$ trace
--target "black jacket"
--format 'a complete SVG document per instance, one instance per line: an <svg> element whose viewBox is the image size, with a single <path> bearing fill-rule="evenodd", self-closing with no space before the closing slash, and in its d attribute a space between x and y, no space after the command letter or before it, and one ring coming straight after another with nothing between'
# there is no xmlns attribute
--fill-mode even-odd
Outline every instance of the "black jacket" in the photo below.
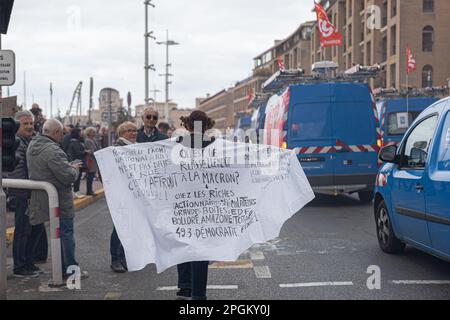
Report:
<svg viewBox="0 0 450 320"><path fill-rule="evenodd" d="M163 140L168 139L168 137L160 132L155 126L153 133L149 136L146 135L144 131L144 127L142 127L138 130L137 137L137 143L142 143L159 141Z"/></svg>
<svg viewBox="0 0 450 320"><path fill-rule="evenodd" d="M28 173L26 153L27 153L28 146L32 138L27 138L17 135L16 138L19 142L19 145L15 153L15 167L13 171L9 175L9 179L28 179L29 177ZM11 196L21 197L29 199L32 193L28 190L16 189L8 189L8 195Z"/></svg>
<svg viewBox="0 0 450 320"><path fill-rule="evenodd" d="M84 164L85 162L85 147L83 142L78 139L72 138L69 143L68 146L67 153L69 160L69 162L76 160L81 160Z"/></svg>

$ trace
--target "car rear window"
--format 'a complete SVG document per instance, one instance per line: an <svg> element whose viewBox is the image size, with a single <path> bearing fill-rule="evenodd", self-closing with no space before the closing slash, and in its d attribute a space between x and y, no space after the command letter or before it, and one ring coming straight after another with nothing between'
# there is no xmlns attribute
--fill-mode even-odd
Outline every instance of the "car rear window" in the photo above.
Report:
<svg viewBox="0 0 450 320"><path fill-rule="evenodd" d="M332 118L330 105L325 103L313 103L309 104L298 104L294 106L292 114L292 119L290 131L291 138L296 139L304 140L326 138L332 137L332 133L331 120Z"/></svg>
<svg viewBox="0 0 450 320"><path fill-rule="evenodd" d="M395 113L390 113L388 117L388 135L401 135L405 134L407 130L414 120L419 116L420 112L399 112Z"/></svg>

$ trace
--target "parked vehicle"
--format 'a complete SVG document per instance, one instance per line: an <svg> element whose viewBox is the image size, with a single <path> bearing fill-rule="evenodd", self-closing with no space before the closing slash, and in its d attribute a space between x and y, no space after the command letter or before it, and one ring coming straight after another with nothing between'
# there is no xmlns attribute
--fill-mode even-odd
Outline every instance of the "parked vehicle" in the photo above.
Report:
<svg viewBox="0 0 450 320"><path fill-rule="evenodd" d="M434 104L421 113L408 130L399 145L392 145L384 147L380 153L380 159L386 163L380 170L377 179L374 204L376 225L379 244L382 250L388 253L401 253L407 244L444 259L450 260L450 98L446 98Z"/></svg>
<svg viewBox="0 0 450 320"><path fill-rule="evenodd" d="M264 143L278 146L295 150L312 187L315 192L337 195L344 193L358 193L361 202L370 202L373 197L373 191L378 168L377 158L381 141L377 132L378 125L378 116L375 103L369 87L366 83L325 81L323 82L292 85L283 91L271 97L267 105L266 113Z"/></svg>
<svg viewBox="0 0 450 320"><path fill-rule="evenodd" d="M397 97L398 98L393 98L383 99L378 102L381 106L380 119L382 146L386 146L392 144L399 144L404 134L414 120L418 117L421 112L431 105L439 100L438 98L424 97L419 97L409 98L409 99Z"/></svg>

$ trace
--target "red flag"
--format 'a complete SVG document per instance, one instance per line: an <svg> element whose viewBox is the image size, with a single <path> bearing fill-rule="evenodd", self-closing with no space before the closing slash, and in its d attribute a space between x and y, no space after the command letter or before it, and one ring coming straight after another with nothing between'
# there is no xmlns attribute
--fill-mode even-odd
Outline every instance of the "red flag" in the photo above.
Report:
<svg viewBox="0 0 450 320"><path fill-rule="evenodd" d="M253 101L255 98L254 90L253 87L249 87L248 92L248 105L250 105Z"/></svg>
<svg viewBox="0 0 450 320"><path fill-rule="evenodd" d="M283 71L285 70L285 66L282 58L281 56L279 57L278 58L278 65L280 70Z"/></svg>
<svg viewBox="0 0 450 320"><path fill-rule="evenodd" d="M322 47L335 46L339 46L343 45L343 35L336 31L336 27L331 23L325 10L319 3L315 3L315 7L317 16L317 21L320 35L320 39Z"/></svg>
<svg viewBox="0 0 450 320"><path fill-rule="evenodd" d="M407 73L408 75L413 72L415 72L417 68L416 61L412 53L411 47L410 49L408 45L407 47Z"/></svg>

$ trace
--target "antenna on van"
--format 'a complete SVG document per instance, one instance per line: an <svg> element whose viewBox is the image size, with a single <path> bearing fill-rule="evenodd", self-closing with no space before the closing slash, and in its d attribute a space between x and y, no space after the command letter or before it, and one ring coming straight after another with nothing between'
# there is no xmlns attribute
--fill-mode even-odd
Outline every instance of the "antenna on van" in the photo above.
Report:
<svg viewBox="0 0 450 320"><path fill-rule="evenodd" d="M380 65L366 66L357 65L339 75L335 75L338 68L338 64L331 61L324 61L313 64L312 69L312 75L305 76L302 70L291 70L279 71L267 80L262 86L262 91L268 93L275 93L290 85L310 83L331 82L365 82L370 78L374 78L378 76L381 69ZM327 77L330 72L331 76Z"/></svg>

